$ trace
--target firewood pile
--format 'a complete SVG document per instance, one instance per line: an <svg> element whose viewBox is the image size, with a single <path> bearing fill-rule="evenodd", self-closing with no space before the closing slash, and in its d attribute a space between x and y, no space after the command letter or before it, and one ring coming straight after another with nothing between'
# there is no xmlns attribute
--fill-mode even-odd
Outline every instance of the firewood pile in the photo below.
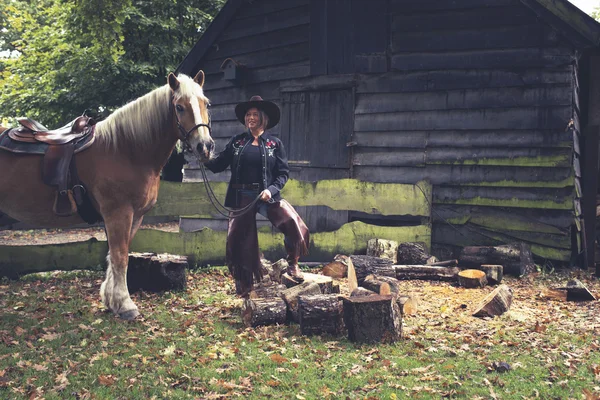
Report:
<svg viewBox="0 0 600 400"><path fill-rule="evenodd" d="M399 244L391 240L373 239L368 242L367 255L338 255L317 273L304 273L304 280L300 282L286 274L287 263L284 259L273 263L263 260L265 279L256 285L242 306L242 320L246 326L292 323L299 323L302 335L335 334L347 333L349 340L361 343L394 342L402 337L402 321L404 317L418 312L419 300L415 294L401 292L401 280L447 281L469 290L481 289L491 285L497 285L492 291L483 291L480 302L472 305L472 315L476 317L492 317L501 315L510 309L513 293L510 287L501 283L504 273L523 275L535 270L530 248L525 244L477 247L464 247L458 259L441 261L429 254L424 243L412 242ZM580 282L569 282L568 286L553 291L567 290L572 299L595 299Z"/></svg>

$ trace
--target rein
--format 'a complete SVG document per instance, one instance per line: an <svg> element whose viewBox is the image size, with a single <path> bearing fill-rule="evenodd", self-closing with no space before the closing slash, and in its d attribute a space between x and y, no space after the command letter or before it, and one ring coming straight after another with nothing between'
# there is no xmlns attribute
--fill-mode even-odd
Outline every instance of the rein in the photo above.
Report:
<svg viewBox="0 0 600 400"><path fill-rule="evenodd" d="M244 207L237 209L229 208L223 205L218 199L209 183L207 174L204 165L200 160L198 156L196 156L199 164L203 181L207 195L211 203L218 213L223 216L228 218L233 217L239 217L249 212L260 199L260 194L250 203ZM201 127L207 127L209 134L212 138L212 130L210 124L201 123L194 126L190 130L186 131L181 124L176 109L174 112L178 129L178 137L182 142L184 146L184 151L186 150L194 154L192 147L189 141L191 133Z"/></svg>

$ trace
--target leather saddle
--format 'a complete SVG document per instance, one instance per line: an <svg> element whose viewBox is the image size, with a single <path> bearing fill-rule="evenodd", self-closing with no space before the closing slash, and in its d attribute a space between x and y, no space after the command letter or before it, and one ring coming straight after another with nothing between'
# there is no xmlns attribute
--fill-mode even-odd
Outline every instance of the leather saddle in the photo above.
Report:
<svg viewBox="0 0 600 400"><path fill-rule="evenodd" d="M95 122L91 117L81 116L61 128L50 130L38 122L29 118L19 118L20 127L7 130L0 135L0 148L14 153L43 155L42 170L42 178L44 183L56 188L56 192L53 210L58 216L69 216L78 211L78 207L85 201L85 189L79 180L73 155L88 148L94 142L94 134Z"/></svg>

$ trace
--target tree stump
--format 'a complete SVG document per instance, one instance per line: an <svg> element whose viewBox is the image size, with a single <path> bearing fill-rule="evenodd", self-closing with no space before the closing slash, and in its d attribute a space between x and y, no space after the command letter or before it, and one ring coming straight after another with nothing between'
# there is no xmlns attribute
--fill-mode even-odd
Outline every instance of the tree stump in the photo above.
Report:
<svg viewBox="0 0 600 400"><path fill-rule="evenodd" d="M504 284L499 286L485 297L477 306L473 316L478 317L489 317L498 316L508 311L512 303L513 294L511 288Z"/></svg>
<svg viewBox="0 0 600 400"><path fill-rule="evenodd" d="M252 327L277 324L283 324L286 322L287 314L286 304L283 299L277 297L272 298L262 299L246 299L242 307L242 321L246 327Z"/></svg>
<svg viewBox="0 0 600 400"><path fill-rule="evenodd" d="M333 294L323 294L321 295L303 295L298 297L298 312L301 335L338 334L343 330L343 305L337 295Z"/></svg>
<svg viewBox="0 0 600 400"><path fill-rule="evenodd" d="M127 284L130 294L141 289L148 291L156 292L172 290L184 290L186 287L186 271L188 267L187 257L168 254L144 253L138 253L134 252L129 254L127 277Z"/></svg>
<svg viewBox="0 0 600 400"><path fill-rule="evenodd" d="M426 280L449 281L456 281L460 270L458 267L442 267L422 265L395 265L394 267L396 274L396 278L400 280Z"/></svg>
<svg viewBox="0 0 600 400"><path fill-rule="evenodd" d="M400 339L401 335L402 319L401 312L394 296L387 296L373 295L375 296L352 297L343 299L344 309L344 322L348 330L348 337L350 341L361 343L365 343L394 342Z"/></svg>
<svg viewBox="0 0 600 400"><path fill-rule="evenodd" d="M503 265L488 265L484 264L474 269L482 270L481 271L485 272L488 283L494 284L498 284L502 281L503 275Z"/></svg>
<svg viewBox="0 0 600 400"><path fill-rule="evenodd" d="M528 274L535 271L535 266L530 248L526 243L518 243L517 244L497 246L468 246L463 248L459 257L459 264L462 267L468 267L477 268L482 265L502 265L504 273L512 274L519 276Z"/></svg>
<svg viewBox="0 0 600 400"><path fill-rule="evenodd" d="M432 256L430 255L424 242L406 242L399 244L397 250L397 260L394 264L415 265L423 265L428 263Z"/></svg>
<svg viewBox="0 0 600 400"><path fill-rule="evenodd" d="M395 264L397 260L397 255L398 243L392 240L380 239L375 238L368 240L367 245L367 250L366 252L367 256L379 257L380 258L390 259Z"/></svg>
<svg viewBox="0 0 600 400"><path fill-rule="evenodd" d="M375 295L379 294L363 287L357 287L351 291L350 296L350 297L354 297L369 296Z"/></svg>
<svg viewBox="0 0 600 400"><path fill-rule="evenodd" d="M367 275L374 274L378 275L396 277L396 273L393 264L392 260L363 255L352 255L350 257L354 266L355 271L358 284L361 285Z"/></svg>
<svg viewBox="0 0 600 400"><path fill-rule="evenodd" d="M487 285L487 281L486 274L484 271L473 269L469 269L458 272L458 281L460 286L467 288L481 288Z"/></svg>
<svg viewBox="0 0 600 400"><path fill-rule="evenodd" d="M281 298L286 302L289 313L290 319L295 322L298 322L298 297L302 295L318 294L322 294L320 287L317 282L304 282L304 283L288 288L281 293Z"/></svg>

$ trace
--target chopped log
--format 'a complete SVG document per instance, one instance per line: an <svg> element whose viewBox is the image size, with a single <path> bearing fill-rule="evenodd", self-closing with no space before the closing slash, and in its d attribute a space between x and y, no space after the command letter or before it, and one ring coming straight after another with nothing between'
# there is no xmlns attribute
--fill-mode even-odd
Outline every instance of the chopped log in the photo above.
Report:
<svg viewBox="0 0 600 400"><path fill-rule="evenodd" d="M458 267L443 267L420 265L393 265L396 273L396 278L400 280L411 280L415 279L426 280L451 281L456 281L460 270Z"/></svg>
<svg viewBox="0 0 600 400"><path fill-rule="evenodd" d="M358 284L361 285L367 275L374 274L378 275L396 277L396 273L393 264L392 260L363 255L350 255L356 274Z"/></svg>
<svg viewBox="0 0 600 400"><path fill-rule="evenodd" d="M467 288L481 288L487 285L487 281L486 274L484 271L473 269L469 269L458 272L458 281L460 286Z"/></svg>
<svg viewBox="0 0 600 400"><path fill-rule="evenodd" d="M332 261L323 267L321 272L323 275L338 279L345 278L347 275L348 266L340 261Z"/></svg>
<svg viewBox="0 0 600 400"><path fill-rule="evenodd" d="M428 260L433 256L430 255L424 242L406 242L399 244L397 251L397 260L394 264L417 265L422 265L427 264Z"/></svg>
<svg viewBox="0 0 600 400"><path fill-rule="evenodd" d="M513 293L512 295L512 290L509 286L502 284L495 289L484 298L477 306L473 316L478 317L490 317L502 315L504 312L508 311L512 303Z"/></svg>
<svg viewBox="0 0 600 400"><path fill-rule="evenodd" d="M397 299L398 304L399 304L402 315L409 315L416 314L418 310L418 297L414 294L409 294L407 295L400 295Z"/></svg>
<svg viewBox="0 0 600 400"><path fill-rule="evenodd" d="M291 321L298 322L298 297L302 295L318 294L322 294L319 284L315 282L304 282L300 284L289 288L281 292L281 297L287 305Z"/></svg>
<svg viewBox="0 0 600 400"><path fill-rule="evenodd" d="M277 324L283 324L286 322L287 312L286 303L280 297L273 297L275 298L261 299L245 299L242 308L242 321L246 327L252 327Z"/></svg>
<svg viewBox="0 0 600 400"><path fill-rule="evenodd" d="M316 295L303 295L298 297L298 312L301 335L338 334L343 330L343 308L342 301L334 294L318 294Z"/></svg>
<svg viewBox="0 0 600 400"><path fill-rule="evenodd" d="M486 277L489 283L494 284L498 284L502 281L503 275L503 265L487 265L485 264L475 268L482 271L486 273Z"/></svg>
<svg viewBox="0 0 600 400"><path fill-rule="evenodd" d="M458 264L458 260L454 259L452 260L440 261L429 263L427 263L427 265L434 266L455 266Z"/></svg>
<svg viewBox="0 0 600 400"><path fill-rule="evenodd" d="M390 284L383 282L379 288L379 295L392 295L391 289L390 289Z"/></svg>
<svg viewBox="0 0 600 400"><path fill-rule="evenodd" d="M375 295L379 294L363 287L357 287L351 291L350 296L350 297L354 297L369 296Z"/></svg>
<svg viewBox="0 0 600 400"><path fill-rule="evenodd" d="M349 257L350 261L348 265L348 269L347 273L348 279L347 278L348 288L351 293L355 291L358 287L358 281L354 265L354 264Z"/></svg>
<svg viewBox="0 0 600 400"><path fill-rule="evenodd" d="M535 265L533 262L532 254L529 245L522 243L515 244L498 246L468 246L463 248L459 257L459 265L462 267L469 267L476 268L482 265L503 265L503 272L519 276L528 274L535 271Z"/></svg>
<svg viewBox="0 0 600 400"><path fill-rule="evenodd" d="M366 254L369 256L378 257L392 260L394 264L397 262L397 255L398 243L392 240L380 239L375 238L368 240L367 245L367 249Z"/></svg>
<svg viewBox="0 0 600 400"><path fill-rule="evenodd" d="M566 290L560 289L553 289L543 288L539 295L540 300L541 299L546 300L563 301L567 301L567 294Z"/></svg>
<svg viewBox="0 0 600 400"><path fill-rule="evenodd" d="M288 263L286 259L281 259L276 262L272 264L271 265L269 271L269 277L270 275L272 281L279 283L281 283L281 275L286 271L288 267Z"/></svg>
<svg viewBox="0 0 600 400"><path fill-rule="evenodd" d="M401 337L402 318L401 312L394 296L387 296L373 295L375 296L352 297L343 299L344 307L344 322L348 330L348 337L350 341L362 343L395 342Z"/></svg>
<svg viewBox="0 0 600 400"><path fill-rule="evenodd" d="M276 284L264 285L262 283L255 285L249 295L250 300L251 299L280 297L281 293L286 290L286 286L282 284Z"/></svg>
<svg viewBox="0 0 600 400"><path fill-rule="evenodd" d="M140 253L133 252L129 254L127 277L127 284L130 294L141 289L148 291L156 292L172 290L184 290L186 287L186 271L188 267L188 262L185 256L174 255L170 254Z"/></svg>
<svg viewBox="0 0 600 400"><path fill-rule="evenodd" d="M340 283L335 281L332 284L332 294L340 294Z"/></svg>
<svg viewBox="0 0 600 400"><path fill-rule="evenodd" d="M326 294L332 293L333 289L333 282L332 278L324 275L309 273L305 272L303 281L299 282L286 273L282 275L281 279L284 284L289 288L297 285L301 283L314 282L318 284L321 289L321 293Z"/></svg>
<svg viewBox="0 0 600 400"><path fill-rule="evenodd" d="M387 285L391 293L387 293L397 295L400 293L400 282L395 278L390 277L386 276L382 276L371 274L366 277L362 284L362 286L372 291L377 292L381 294L381 288L384 284Z"/></svg>
<svg viewBox="0 0 600 400"><path fill-rule="evenodd" d="M567 301L585 301L596 300L596 298L588 289L584 284L577 279L573 279L568 282L566 287L567 295Z"/></svg>

